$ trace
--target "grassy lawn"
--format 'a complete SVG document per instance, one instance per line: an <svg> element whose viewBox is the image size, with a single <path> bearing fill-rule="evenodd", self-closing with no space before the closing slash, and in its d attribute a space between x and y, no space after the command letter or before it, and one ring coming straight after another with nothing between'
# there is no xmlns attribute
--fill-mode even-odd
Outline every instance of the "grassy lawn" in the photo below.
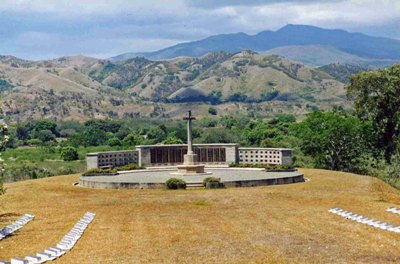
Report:
<svg viewBox="0 0 400 264"><path fill-rule="evenodd" d="M4 226L28 211L37 216L33 221L10 237L0 242L0 259L8 260L12 257L21 257L38 252L57 243L86 211L96 212L97 216L72 251L60 258L56 263L334 263L394 263L400 261L399 240L400 234L384 231L354 222L328 212L331 207L338 207L373 218L400 225L400 217L385 211L387 207L400 204L400 193L378 179L352 174L319 170L303 169L309 182L288 185L214 190L169 191L165 190L98 190L73 187L72 183L78 180L78 175L54 177L7 184L8 192L0 198L0 226Z"/></svg>

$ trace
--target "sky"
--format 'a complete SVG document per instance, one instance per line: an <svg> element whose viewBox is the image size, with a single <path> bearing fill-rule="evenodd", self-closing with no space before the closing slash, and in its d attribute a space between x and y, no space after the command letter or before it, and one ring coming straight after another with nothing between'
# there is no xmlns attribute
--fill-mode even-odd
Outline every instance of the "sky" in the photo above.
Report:
<svg viewBox="0 0 400 264"><path fill-rule="evenodd" d="M127 52L155 51L178 43L202 39L212 35L242 32L253 35L264 30L276 30L288 24L299 24L312 25L326 28L343 29L353 32L360 32L371 35L400 39L400 0L275 0L229 0L142 0L0 0L0 54L17 56L21 58L34 60L47 59L73 55L84 55L99 58L106 58Z"/></svg>

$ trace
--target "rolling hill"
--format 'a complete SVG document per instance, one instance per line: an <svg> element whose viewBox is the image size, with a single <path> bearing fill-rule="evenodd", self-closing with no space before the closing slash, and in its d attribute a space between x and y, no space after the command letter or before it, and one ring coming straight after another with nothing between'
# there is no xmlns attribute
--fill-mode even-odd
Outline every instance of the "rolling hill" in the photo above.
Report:
<svg viewBox="0 0 400 264"><path fill-rule="evenodd" d="M389 207L398 206L400 199L399 192L376 178L334 171L301 169L310 182L285 185L214 190L169 191L161 190L97 190L72 186L79 179L78 175L53 177L6 184L7 192L1 197L0 218L2 225L9 224L28 211L35 215L35 219L11 237L1 241L0 259L7 260L13 257L22 257L38 252L57 243L88 210L96 213L96 217L74 248L59 259L55 263L121 263L330 263L397 263L400 256L398 245L399 234L370 227L329 213L330 208L339 207L368 217L399 225L399 216L385 211Z"/></svg>
<svg viewBox="0 0 400 264"><path fill-rule="evenodd" d="M86 119L96 117L179 117L188 109L193 109L197 115L206 115L210 104L214 104L220 114L250 113L255 111L262 116L271 116L281 113L291 113L301 116L313 109L328 109L334 106L349 107L342 83L323 70L306 66L275 55L261 54L251 51L243 51L233 54L218 52L210 53L198 58L181 58L163 61L153 61L143 58L134 58L116 62L80 56L33 62L11 57L0 57L0 90L3 103L3 115L10 120L22 120L47 117L62 119Z"/></svg>
<svg viewBox="0 0 400 264"><path fill-rule="evenodd" d="M288 59L293 59L306 64L321 66L322 65L334 63L344 63L361 64L365 66L379 66L390 65L400 61L400 41L393 39L369 36L361 33L352 33L342 30L325 29L312 26L300 25L288 25L276 31L264 31L254 35L250 35L243 33L215 35L201 40L179 44L156 51L152 52L138 53L127 53L116 56L110 59L116 61L141 56L153 60L169 59L180 57L199 57L211 52L224 51L230 53L235 53L247 49L259 52L264 52L269 51L275 54L284 56L288 55ZM314 53L317 46L319 53Z"/></svg>

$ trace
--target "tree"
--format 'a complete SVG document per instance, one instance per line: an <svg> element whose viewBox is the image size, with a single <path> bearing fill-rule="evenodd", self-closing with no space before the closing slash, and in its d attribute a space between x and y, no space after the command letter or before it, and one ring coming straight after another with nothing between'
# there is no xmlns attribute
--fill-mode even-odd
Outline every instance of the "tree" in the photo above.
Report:
<svg viewBox="0 0 400 264"><path fill-rule="evenodd" d="M30 123L22 123L17 125L16 134L18 139L21 140L25 140L29 139L29 135L32 128Z"/></svg>
<svg viewBox="0 0 400 264"><path fill-rule="evenodd" d="M43 130L37 131L39 130L33 130L31 134L31 137L39 140L43 142L55 141L55 135L51 132L53 131L47 130Z"/></svg>
<svg viewBox="0 0 400 264"><path fill-rule="evenodd" d="M103 145L105 144L107 139L106 134L104 131L95 126L89 126L84 129L84 130L82 134L77 137L78 139L79 137L81 141L84 146L96 146Z"/></svg>
<svg viewBox="0 0 400 264"><path fill-rule="evenodd" d="M236 141L236 140L229 132L229 131L223 128L213 128L211 129L207 129L207 130L203 132L201 139L199 141L203 143L232 143Z"/></svg>
<svg viewBox="0 0 400 264"><path fill-rule="evenodd" d="M165 126L163 125L162 125L155 127L151 128L147 134L147 138L153 141L153 143L158 143L162 142L166 139L167 135L167 130Z"/></svg>
<svg viewBox="0 0 400 264"><path fill-rule="evenodd" d="M370 140L369 136L371 133L371 125L343 111L334 111L329 112L317 111L310 113L304 121L300 123L292 124L291 131L302 140L301 148L304 153L314 157L317 167L326 168L334 170L352 171L356 172L359 160L363 155L367 155L371 149L369 145Z"/></svg>
<svg viewBox="0 0 400 264"><path fill-rule="evenodd" d="M399 146L400 126L400 65L396 65L388 68L375 71L365 72L350 77L350 83L345 87L348 98L354 101L354 105L357 113L361 118L372 121L373 126L376 134L376 145L384 151L386 160L389 162L392 155Z"/></svg>
<svg viewBox="0 0 400 264"><path fill-rule="evenodd" d="M139 135L135 133L130 133L122 140L123 145L128 146L135 146L141 144L143 140L143 138Z"/></svg>
<svg viewBox="0 0 400 264"><path fill-rule="evenodd" d="M115 137L111 138L108 140L108 145L111 146L121 146L122 144L119 138Z"/></svg>
<svg viewBox="0 0 400 264"><path fill-rule="evenodd" d="M3 124L0 124L0 152L5 150L6 145L8 140L7 129L8 131L7 125ZM2 175L5 169L4 168L4 161L1 157L1 152L0 155L0 195L1 195L5 193L5 189L3 186L3 184Z"/></svg>
<svg viewBox="0 0 400 264"><path fill-rule="evenodd" d="M85 127L89 127L94 128L101 130L105 132L109 132L116 133L121 127L121 122L116 120L109 119L103 120L99 120L93 119L95 120L90 120L86 122L85 123Z"/></svg>
<svg viewBox="0 0 400 264"><path fill-rule="evenodd" d="M32 133L39 131L47 130L49 131L56 136L58 135L57 126L57 125L54 121L45 119L47 120L41 120L35 121L32 125Z"/></svg>
<svg viewBox="0 0 400 264"><path fill-rule="evenodd" d="M168 136L162 143L165 144L183 144L184 142L173 133L169 135Z"/></svg>
<svg viewBox="0 0 400 264"><path fill-rule="evenodd" d="M67 146L62 148L61 149L61 156L64 161L71 161L78 160L78 154L77 149L71 146Z"/></svg>

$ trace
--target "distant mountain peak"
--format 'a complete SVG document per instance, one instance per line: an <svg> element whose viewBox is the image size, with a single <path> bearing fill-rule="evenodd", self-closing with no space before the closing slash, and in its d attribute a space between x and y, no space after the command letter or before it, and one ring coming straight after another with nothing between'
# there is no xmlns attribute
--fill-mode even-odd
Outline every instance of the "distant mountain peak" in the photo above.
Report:
<svg viewBox="0 0 400 264"><path fill-rule="evenodd" d="M359 57L363 60L368 61L373 61L373 64L383 65L384 64L391 64L400 59L400 41L393 39L369 36L361 33L353 33L338 29L326 29L310 25L303 25L289 24L276 31L262 31L255 35L251 35L241 32L230 34L223 34L211 36L204 39L191 42L182 43L156 51L152 52L141 53L140 55L151 60L157 60L170 59L180 57L200 57L210 52L223 51L230 53L235 53L245 50L252 50L258 52L264 52L273 49L289 46L328 46L338 50L337 54L341 56L345 53L351 56ZM127 53L111 58L113 60L118 60L131 58L139 55L134 53ZM333 63L341 60L333 56L331 60L326 62ZM316 61L315 65L321 65L323 61ZM306 57L311 54L305 54Z"/></svg>

